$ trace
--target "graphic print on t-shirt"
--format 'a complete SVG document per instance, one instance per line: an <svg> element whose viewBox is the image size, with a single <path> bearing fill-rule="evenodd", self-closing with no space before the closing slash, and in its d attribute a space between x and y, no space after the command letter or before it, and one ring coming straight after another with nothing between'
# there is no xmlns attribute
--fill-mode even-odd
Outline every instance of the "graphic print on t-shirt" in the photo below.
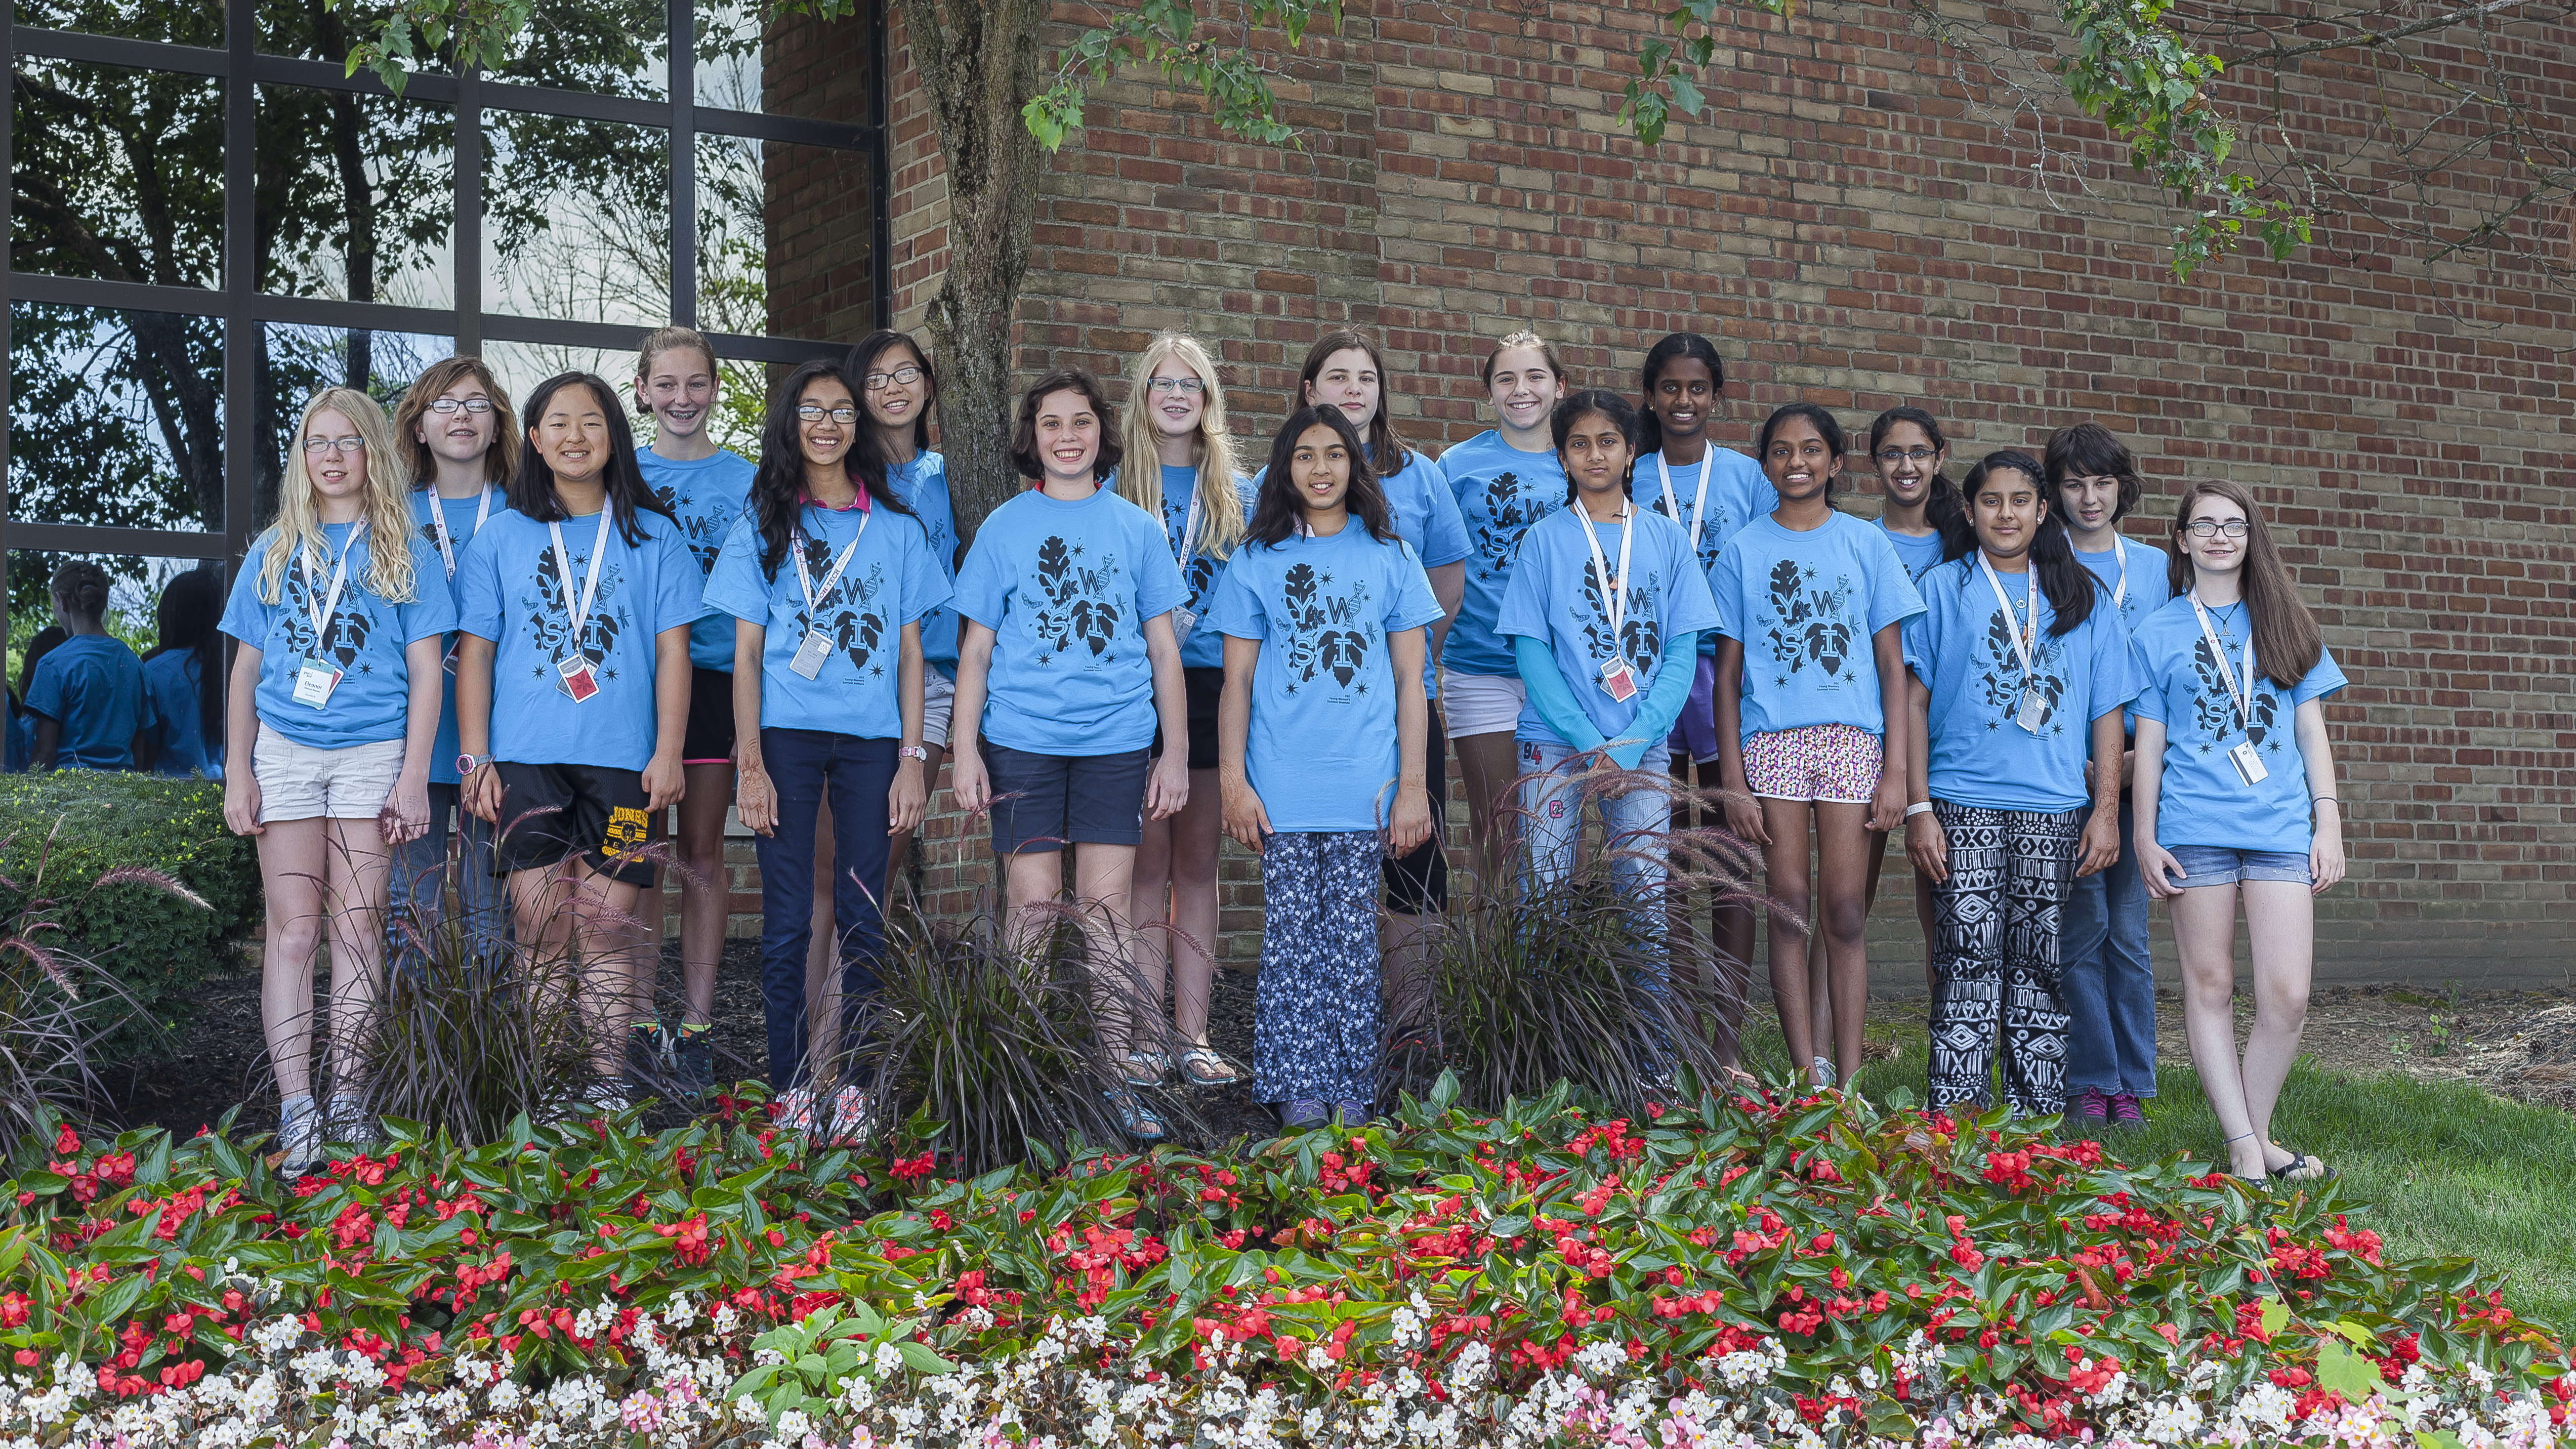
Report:
<svg viewBox="0 0 2576 1449"><path fill-rule="evenodd" d="M844 653L862 678L882 678L885 671L883 663L871 664L887 634L885 615L874 606L887 583L882 563L870 563L863 579L855 570L845 573L822 603L825 618L820 626L835 648ZM832 569L835 551L828 541L799 535L799 543L805 558L807 576L819 583ZM800 631L810 631L817 625L807 610L799 607L795 620Z"/></svg>
<svg viewBox="0 0 2576 1449"><path fill-rule="evenodd" d="M1595 661L1606 661L1614 656L1624 659L1639 681L1650 676L1664 644L1660 626L1662 584L1658 573L1650 570L1628 582L1620 637L1614 644L1609 635L1605 588L1595 564L1587 559L1583 566L1582 585L1583 599L1573 607L1582 621L1586 650Z"/></svg>
<svg viewBox="0 0 2576 1449"><path fill-rule="evenodd" d="M352 585L343 587L337 610L330 620L328 648L318 648L311 621L313 612L328 598L328 571L324 571L322 585L316 589L301 565L292 571L292 585L283 591L287 604L282 617L289 659L328 657L342 670L371 675L373 665L357 663L376 625L359 590ZM363 554L353 554L349 560L352 574L361 571L368 562Z"/></svg>
<svg viewBox="0 0 2576 1449"><path fill-rule="evenodd" d="M1293 697L1302 685L1315 683L1319 672L1356 696L1366 696L1369 687L1363 682L1353 689L1353 680L1366 666L1372 641L1368 621L1369 592L1364 579L1342 593L1330 592L1334 576L1301 561L1282 575L1283 598L1289 608L1284 646L1286 663L1292 678L1282 692Z"/></svg>
<svg viewBox="0 0 2576 1449"><path fill-rule="evenodd" d="M1765 642L1777 671L1774 684L1785 686L1791 677L1811 667L1818 677L1815 688L1835 690L1851 679L1854 651L1866 645L1865 637L1849 615L1857 591L1849 578L1838 574L1831 589L1815 588L1817 571L1802 567L1795 559L1782 558L1770 574L1769 594L1774 620L1765 626Z"/></svg>
<svg viewBox="0 0 2576 1449"><path fill-rule="evenodd" d="M2243 682L2241 663L2233 667L2222 655L2214 656L2208 639L2204 636L2191 644L2196 687L2194 694L2195 723L2207 738L2198 746L2204 755L2237 733L2239 722L2230 683L2241 690ZM2274 735L2278 697L2259 674L2249 703L2252 714L2243 731L2246 740L2270 754L2279 754L2281 743Z"/></svg>
<svg viewBox="0 0 2576 1449"><path fill-rule="evenodd" d="M2052 638L2044 627L2031 649L2037 679L2026 681L2013 640L2021 619L1998 610L1989 617L1978 676L1983 702L1993 713L1984 724L1989 731L2001 729L2007 721L2017 721L2027 684L2036 689L2043 704L2041 720L2044 733L2061 736L2064 725L2057 720L2058 707L2068 685L2063 671L2065 649L2063 638Z"/></svg>
<svg viewBox="0 0 2576 1449"><path fill-rule="evenodd" d="M1043 597L1031 624L1042 648L1037 663L1051 666L1062 654L1075 654L1079 660L1087 647L1088 657L1111 663L1116 657L1109 652L1121 619L1120 604L1110 591L1120 572L1115 557L1105 557L1095 565L1082 562L1083 548L1051 535L1038 550L1037 581Z"/></svg>
<svg viewBox="0 0 2576 1449"><path fill-rule="evenodd" d="M1496 475L1484 484L1486 505L1474 526L1474 542L1479 561L1478 578L1493 578L1495 569L1509 562L1524 532L1547 510L1548 504L1521 498L1521 483L1516 473L1506 471Z"/></svg>
<svg viewBox="0 0 2576 1449"><path fill-rule="evenodd" d="M702 576L711 570L732 524L733 513L720 510L697 510L694 496L669 485L653 487L654 496L676 521L679 535L697 563Z"/></svg>
<svg viewBox="0 0 2576 1449"><path fill-rule="evenodd" d="M570 618L589 566L587 553L571 552L574 577L568 584L559 575L557 556L551 548L540 551L533 591L520 595L532 638L543 657L530 665L532 677L545 678L554 668L548 661L571 657ZM580 639L580 653L596 671L601 684L617 678L615 671L603 668L623 627L624 608L615 602L622 585L622 569L612 560L603 562L597 594ZM578 521L585 534L596 525L585 519ZM568 552L573 540L566 538Z"/></svg>

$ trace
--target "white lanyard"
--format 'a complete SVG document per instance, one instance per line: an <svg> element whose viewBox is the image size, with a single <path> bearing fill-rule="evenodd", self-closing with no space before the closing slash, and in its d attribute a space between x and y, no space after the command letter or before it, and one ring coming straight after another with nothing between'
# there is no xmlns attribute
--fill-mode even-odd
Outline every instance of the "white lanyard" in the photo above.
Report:
<svg viewBox="0 0 2576 1449"><path fill-rule="evenodd" d="M2243 656L2243 683L2241 688L2227 665L2223 641L2214 628L2209 614L2198 597L2195 589L2189 595L2202 632L2219 667L2220 676L2226 684L2238 714L2240 726L2250 731L2251 712L2250 703L2255 687L2256 658L2250 626Z"/></svg>
<svg viewBox="0 0 2576 1449"><path fill-rule="evenodd" d="M1621 639L1625 610L1625 582L1629 567L1634 511L1633 505L1624 505L1621 517L1622 533L1617 574L1614 579L1608 571L1606 558L1595 533L1593 522L1578 504L1569 504L1568 509L1577 518L1591 555L1595 575L1603 584L1605 596L1605 613L1615 652Z"/></svg>
<svg viewBox="0 0 2576 1449"><path fill-rule="evenodd" d="M593 607L612 519L611 509L603 506L586 577L576 606L571 594L571 571L560 522L549 522L552 545L571 622L570 647L576 656L582 653L582 640L587 618Z"/></svg>
<svg viewBox="0 0 2576 1449"><path fill-rule="evenodd" d="M447 577L452 580L456 569L456 557L445 520L443 501L432 489L430 507L436 526L433 531L443 558ZM468 543L478 534L488 517L493 491L488 485L480 493L473 532L468 535Z"/></svg>
<svg viewBox="0 0 2576 1449"><path fill-rule="evenodd" d="M2012 629L2014 649L2027 683L2036 685L2037 675L2031 651L2036 631L2036 607L2039 591L2035 575L2026 575L2025 617L2020 627ZM1989 560L1981 549L1977 555L1980 569L2009 625L2012 621L2013 608Z"/></svg>
<svg viewBox="0 0 2576 1449"><path fill-rule="evenodd" d="M2118 564L2118 579L2114 592L2113 601L2115 612L2124 606L2128 567L2125 546L2115 534L2113 551Z"/></svg>
<svg viewBox="0 0 2576 1449"><path fill-rule="evenodd" d="M310 550L299 552L298 561L305 575L306 609L314 630L315 648L319 652L329 648L330 626L335 616L346 578L346 565L350 553L365 531L366 523L362 520L353 526L334 566L326 597L318 602L314 596L314 587L319 568Z"/></svg>
<svg viewBox="0 0 2576 1449"><path fill-rule="evenodd" d="M1703 458L1694 502L1688 525L1692 555L1697 558L1697 547L1701 533L1706 495L1714 463L1714 446ZM1667 512L1679 522L1681 516L1670 476L1669 467L1663 455L1659 450L1657 458Z"/></svg>
<svg viewBox="0 0 2576 1449"><path fill-rule="evenodd" d="M1195 552L1196 519L1199 513L1199 501L1194 487L1185 520L1182 542L1176 552L1176 563L1185 580Z"/></svg>
<svg viewBox="0 0 2576 1449"><path fill-rule="evenodd" d="M818 588L812 580L802 548L794 548L790 552L806 602L809 622L816 630L821 628L820 616L822 601L831 597L864 536L873 510L861 512L858 530L849 543L841 552Z"/></svg>

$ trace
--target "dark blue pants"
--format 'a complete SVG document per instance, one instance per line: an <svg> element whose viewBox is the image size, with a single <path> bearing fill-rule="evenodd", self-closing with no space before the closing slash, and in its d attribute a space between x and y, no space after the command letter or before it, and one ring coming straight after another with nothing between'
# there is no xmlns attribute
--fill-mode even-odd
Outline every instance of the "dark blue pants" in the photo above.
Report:
<svg viewBox="0 0 2576 1449"><path fill-rule="evenodd" d="M810 944L817 815L827 793L834 821L834 917L840 940L843 1052L858 1046L851 1028L859 1010L879 987L874 965L884 952L884 928L878 896L886 877L889 857L888 794L896 771L898 742L820 731L764 727L760 733L763 762L777 800L778 821L772 836L754 838L762 880L763 923L760 952L771 1083L777 1090L809 1085L806 961Z"/></svg>
<svg viewBox="0 0 2576 1449"><path fill-rule="evenodd" d="M2120 858L2107 870L2076 879L2060 917L2061 999L2068 1016L2067 1087L2070 1095L2088 1088L2110 1095L2155 1096L2157 1039L2153 970L2149 946L2149 899L2132 843L2133 812L2126 795L2120 805Z"/></svg>

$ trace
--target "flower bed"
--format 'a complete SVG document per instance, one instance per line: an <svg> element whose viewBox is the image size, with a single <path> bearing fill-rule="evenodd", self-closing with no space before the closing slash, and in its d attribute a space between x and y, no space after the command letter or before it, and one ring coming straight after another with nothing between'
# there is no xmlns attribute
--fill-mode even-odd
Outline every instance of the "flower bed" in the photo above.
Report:
<svg viewBox="0 0 2576 1449"><path fill-rule="evenodd" d="M1998 1444L2034 1440L2544 1445L2571 1434L2566 1348L2512 1313L2466 1261L2391 1262L2333 1189L2269 1199L2171 1162L2130 1170L2007 1127L1833 1101L1706 1101L1640 1122L1593 1120L1558 1093L1487 1119L1427 1103L1366 1134L1290 1137L1229 1158L1080 1159L1061 1171L941 1181L927 1152L885 1161L776 1132L756 1103L649 1137L616 1122L536 1129L481 1150L413 1139L289 1185L221 1136L28 1143L16 1165L0 1302L0 1435L22 1445L533 1445L1215 1444Z"/></svg>

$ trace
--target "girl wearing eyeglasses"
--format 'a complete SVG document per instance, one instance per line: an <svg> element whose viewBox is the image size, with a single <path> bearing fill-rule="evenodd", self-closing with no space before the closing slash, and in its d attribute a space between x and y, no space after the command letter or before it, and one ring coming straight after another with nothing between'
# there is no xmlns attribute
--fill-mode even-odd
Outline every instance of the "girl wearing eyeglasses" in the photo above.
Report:
<svg viewBox="0 0 2576 1449"><path fill-rule="evenodd" d="M681 761L688 787L679 807L677 848L681 893L680 937L685 999L685 1020L676 1032L664 1030L647 1003L645 1019L635 1024L634 1054L669 1079L665 1085L686 1096L701 1094L712 1085L712 1009L729 896L722 856L726 804L734 792L733 663L736 643L730 617L710 611L691 627L689 714ZM748 460L717 446L708 428L722 388L717 358L702 333L672 325L649 334L639 349L633 401L653 420L653 440L634 455L645 483L679 530L704 579L745 502L753 470ZM657 836L664 822L658 812L653 822Z"/></svg>
<svg viewBox="0 0 2576 1449"><path fill-rule="evenodd" d="M309 1170L325 1140L350 1140L360 1133L361 1086L353 1071L381 956L388 855L427 830L429 757L439 723L444 640L456 619L437 556L414 529L390 430L379 406L363 393L335 387L308 401L281 481L278 521L253 541L219 627L240 642L231 675L224 791L227 826L257 839L267 911L261 1016L282 1102L281 1144L289 1172ZM312 959L326 928L332 945L329 1110L316 1111L310 1063Z"/></svg>
<svg viewBox="0 0 2576 1449"><path fill-rule="evenodd" d="M1188 718L1186 742L1156 739L1156 756L1186 743L1191 782L1188 803L1173 817L1145 820L1132 889L1136 965L1142 979L1143 1009L1160 1016L1167 961L1178 1068L1187 1084L1202 1089L1233 1085L1241 1074L1208 1042L1207 1025L1218 926L1217 861L1224 812L1218 782L1218 713L1224 682L1222 634L1201 624L1254 506L1252 484L1238 472L1216 365L1203 346L1188 336L1167 333L1154 338L1132 364L1121 468L1111 481L1118 494L1161 521L1189 596L1174 614ZM1159 1048L1141 1044L1131 1056L1131 1082L1156 1085L1169 1065Z"/></svg>
<svg viewBox="0 0 2576 1449"><path fill-rule="evenodd" d="M2226 1140L2230 1169L2238 1177L2309 1179L2327 1174L2322 1161L2271 1140L2271 1117L2303 1032L2313 956L2313 899L2343 878L2346 867L2335 771L2321 700L2346 686L2247 489L2222 479L2191 484L2177 512L2168 583L2178 596L2141 622L2130 642L2144 687L2135 700L2135 849L2150 894L2169 903L2183 978L2186 1032L2195 1066ZM2235 916L2241 896L2251 944L2256 1015L2240 1057L2232 1007Z"/></svg>
<svg viewBox="0 0 2576 1449"><path fill-rule="evenodd" d="M739 751L738 814L755 835L763 885L761 972L772 1084L781 1094L781 1120L794 1131L826 1126L837 1139L857 1134L862 1124L862 1087L809 1050L808 972L819 811L831 800L833 916L824 923L838 966L819 1013L837 1029L810 1033L825 1053L847 1049L858 1010L875 992L884 936L881 897L890 838L918 826L927 802L920 620L950 597L950 585L923 524L890 489L878 458L858 447L868 434L852 380L838 361L816 360L791 371L769 411L748 509L735 521L708 584L706 600L736 620L735 709ZM827 1099L816 1090L838 1076Z"/></svg>
<svg viewBox="0 0 2576 1449"><path fill-rule="evenodd" d="M394 434L408 454L412 519L435 551L452 601L458 589L458 564L483 526L508 508L506 485L517 465L520 443L517 421L506 392L479 358L450 356L426 368L407 390L394 415ZM428 829L400 851L393 867L388 916L392 950L415 949L443 916L447 881L448 830L459 792L453 634L444 649L441 719L430 763ZM467 811L456 822L462 862L455 882L468 923L480 934L495 941L506 928L498 877L493 872L491 829Z"/></svg>

